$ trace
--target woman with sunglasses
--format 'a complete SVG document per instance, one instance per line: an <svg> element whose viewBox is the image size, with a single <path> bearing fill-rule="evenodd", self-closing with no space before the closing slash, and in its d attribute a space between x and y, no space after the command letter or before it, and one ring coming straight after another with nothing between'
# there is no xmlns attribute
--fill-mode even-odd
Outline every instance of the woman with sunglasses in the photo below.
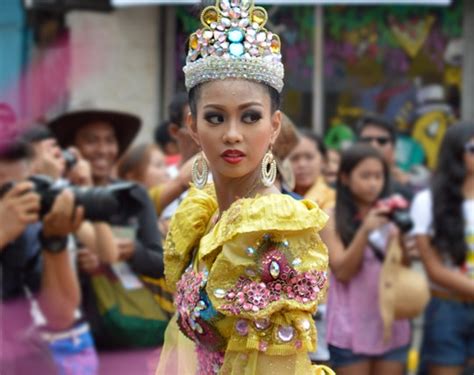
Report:
<svg viewBox="0 0 474 375"><path fill-rule="evenodd" d="M168 327L157 374L286 374L334 374L330 369L312 365L307 354L315 349L316 329L312 316L324 295L328 262L327 250L318 233L327 221L327 215L312 201L295 199L280 192L275 186L277 167L272 151L281 128L280 95L283 85L284 68L281 62L280 37L264 28L268 17L265 9L254 5L252 0L216 0L214 6L206 7L201 13L202 28L190 35L188 56L184 69L191 113L187 117L187 130L203 151L196 157L192 173L194 185L173 216L165 245L165 272L167 283L175 292L176 315ZM212 172L213 185L208 183L208 171Z"/></svg>
<svg viewBox="0 0 474 375"><path fill-rule="evenodd" d="M423 341L421 355L421 359L429 375L460 375L464 366L474 363L474 123L460 123L449 128L441 145L437 168L433 177L430 189L419 193L414 199L411 210L417 245L431 284L432 298L425 312Z"/></svg>

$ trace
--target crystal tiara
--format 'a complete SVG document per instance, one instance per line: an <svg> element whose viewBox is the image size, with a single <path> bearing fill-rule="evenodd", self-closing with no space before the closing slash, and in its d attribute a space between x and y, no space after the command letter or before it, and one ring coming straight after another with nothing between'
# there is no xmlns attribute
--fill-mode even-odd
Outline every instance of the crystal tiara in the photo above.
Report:
<svg viewBox="0 0 474 375"><path fill-rule="evenodd" d="M191 34L189 41L189 49L184 70L185 76L185 84L188 91L202 83L218 79L237 78L260 82L268 85L281 92L283 87L284 69L281 59L281 44L279 36L269 31L264 28L268 18L265 8L254 6L254 0L216 0L215 5L206 7L201 14L202 28Z"/></svg>

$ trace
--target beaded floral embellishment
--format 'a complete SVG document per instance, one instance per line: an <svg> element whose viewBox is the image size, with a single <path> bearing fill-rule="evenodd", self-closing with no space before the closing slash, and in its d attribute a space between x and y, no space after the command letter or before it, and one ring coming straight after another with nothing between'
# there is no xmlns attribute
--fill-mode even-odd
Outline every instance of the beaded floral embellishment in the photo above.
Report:
<svg viewBox="0 0 474 375"><path fill-rule="evenodd" d="M255 281L252 277L256 276L256 272L252 273L250 269L246 271L247 276L240 276L235 286L226 291L218 289L220 296L214 293L217 298L225 298L226 302L220 307L224 310L236 315L242 312L257 312L265 308L270 304L283 298L290 300L294 300L301 303L309 303L317 300L319 293L323 288L327 280L326 272L314 270L303 272L299 272L292 266L299 264L298 259L293 260L291 265L284 252L275 246L271 245L261 256L259 262L259 267L260 281ZM247 248L247 255L252 256L256 255L256 250L252 248ZM283 246L288 246L286 242Z"/></svg>
<svg viewBox="0 0 474 375"><path fill-rule="evenodd" d="M207 272L194 272L191 267L188 267L177 284L177 292L175 298L175 304L179 315L178 320L178 324L183 333L193 341L200 344L210 350L220 350L224 344L224 339L213 326L209 323L211 320L219 318L218 314L213 307L204 289L206 285L208 276Z"/></svg>

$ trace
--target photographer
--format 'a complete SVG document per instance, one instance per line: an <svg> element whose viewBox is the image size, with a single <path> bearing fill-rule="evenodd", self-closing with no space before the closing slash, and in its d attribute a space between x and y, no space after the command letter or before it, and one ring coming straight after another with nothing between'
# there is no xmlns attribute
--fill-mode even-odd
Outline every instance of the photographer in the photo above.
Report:
<svg viewBox="0 0 474 375"><path fill-rule="evenodd" d="M38 124L33 126L22 135L22 140L28 143L31 147L33 152L30 165L31 174L49 176L52 180L53 186L92 186L93 182L92 177L92 170L89 162L85 160L77 149L71 147L66 150L61 150L56 139L50 130L42 125ZM103 222L96 222L84 221L76 233L74 239L84 245L85 249L78 250L79 263L83 262L83 258L89 259L89 261L97 265L100 259L105 262L109 262L114 260L116 251L112 245L113 241L113 236L109 225Z"/></svg>
<svg viewBox="0 0 474 375"><path fill-rule="evenodd" d="M40 196L30 190L34 186L29 182L18 182L5 193L0 199L0 263L3 274L1 288L2 331L3 346L0 367L6 374L21 373L55 374L55 370L50 357L33 345L26 335L33 323L40 323L49 330L62 330L70 328L75 319L74 313L80 303L80 291L77 277L66 251L68 234L77 230L82 221L83 208L74 208L74 196L67 190L57 196L50 210L39 223ZM22 181L28 176L30 151L26 144L18 142L2 149L0 156L0 187L11 181ZM38 295L35 301L32 295Z"/></svg>

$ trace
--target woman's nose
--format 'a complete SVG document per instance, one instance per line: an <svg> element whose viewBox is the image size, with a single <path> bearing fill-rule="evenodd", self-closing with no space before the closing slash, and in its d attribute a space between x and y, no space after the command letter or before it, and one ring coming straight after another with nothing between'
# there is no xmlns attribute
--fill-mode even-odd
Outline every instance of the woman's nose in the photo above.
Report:
<svg viewBox="0 0 474 375"><path fill-rule="evenodd" d="M225 134L224 132L223 141L226 143L232 143L230 144L241 142L242 140L242 135L239 130L238 125L234 122L233 122L228 125Z"/></svg>

